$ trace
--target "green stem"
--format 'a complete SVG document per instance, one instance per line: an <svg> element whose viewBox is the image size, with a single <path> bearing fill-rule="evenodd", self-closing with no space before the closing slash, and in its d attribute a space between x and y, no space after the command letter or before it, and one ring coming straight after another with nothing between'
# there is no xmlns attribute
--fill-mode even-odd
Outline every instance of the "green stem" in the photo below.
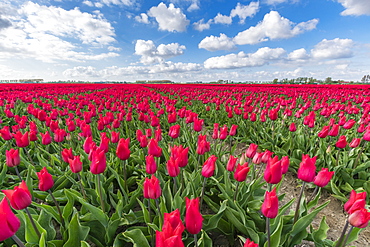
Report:
<svg viewBox="0 0 370 247"><path fill-rule="evenodd" d="M197 235L198 234L194 234L194 246L197 247L198 247L198 243L196 242L198 242Z"/></svg>
<svg viewBox="0 0 370 247"><path fill-rule="evenodd" d="M85 201L87 199L86 194L84 188L82 184L82 180L80 175L78 172L77 175L79 182L81 191L83 195Z"/></svg>
<svg viewBox="0 0 370 247"><path fill-rule="evenodd" d="M204 177L203 185L201 194L200 207L200 212L202 210L202 206L204 194L205 190L206 180L208 178Z"/></svg>
<svg viewBox="0 0 370 247"><path fill-rule="evenodd" d="M238 182L235 189L234 200L235 201L236 201L238 192L239 184L241 183Z"/></svg>
<svg viewBox="0 0 370 247"><path fill-rule="evenodd" d="M20 247L25 247L25 246L21 240L15 235L14 234L11 238L13 239L16 244Z"/></svg>
<svg viewBox="0 0 370 247"><path fill-rule="evenodd" d="M345 247L347 243L349 237L354 227L352 225L349 231L343 244L343 247Z"/></svg>
<svg viewBox="0 0 370 247"><path fill-rule="evenodd" d="M298 199L296 208L295 213L293 224L294 225L298 219L300 206L300 202L304 191L304 188L306 183L304 180L301 188L301 191Z"/></svg>
<svg viewBox="0 0 370 247"><path fill-rule="evenodd" d="M41 234L36 226L36 225L28 209L29 208L25 208L25 210L27 214L30 219L30 221L35 231L39 238L41 238Z"/></svg>
<svg viewBox="0 0 370 247"><path fill-rule="evenodd" d="M16 165L15 167L14 167L17 175L22 182L22 177L21 177L18 169Z"/></svg>
<svg viewBox="0 0 370 247"><path fill-rule="evenodd" d="M123 161L123 172L124 178L125 188L126 192L128 192L127 187L127 178L126 165L126 161Z"/></svg>
<svg viewBox="0 0 370 247"><path fill-rule="evenodd" d="M339 238L335 247L342 247L342 243L345 236L345 234L349 225L349 224L348 220L347 220L342 232L340 238Z"/></svg>
<svg viewBox="0 0 370 247"><path fill-rule="evenodd" d="M266 218L266 223L267 239L267 246L269 247L271 246L271 242L270 235L271 237L270 226L270 218Z"/></svg>
<svg viewBox="0 0 370 247"><path fill-rule="evenodd" d="M365 147L366 141L363 141L362 146L358 154L358 156L357 156L353 166L353 168L354 170L357 166L359 159L363 152Z"/></svg>
<svg viewBox="0 0 370 247"><path fill-rule="evenodd" d="M162 229L162 225L163 219L162 221L162 216L159 205L159 201L158 198L156 199L155 200L158 212L159 220L160 229Z"/></svg>
<svg viewBox="0 0 370 247"><path fill-rule="evenodd" d="M97 183L99 196L102 209L103 212L105 212L105 207L104 202L102 196L102 192L101 183L100 174L97 174Z"/></svg>
<svg viewBox="0 0 370 247"><path fill-rule="evenodd" d="M61 223L62 227L64 224L64 220L62 215L61 210L59 206L59 204L53 194L50 189L48 191L53 200L55 205L56 205L58 213L59 213Z"/></svg>

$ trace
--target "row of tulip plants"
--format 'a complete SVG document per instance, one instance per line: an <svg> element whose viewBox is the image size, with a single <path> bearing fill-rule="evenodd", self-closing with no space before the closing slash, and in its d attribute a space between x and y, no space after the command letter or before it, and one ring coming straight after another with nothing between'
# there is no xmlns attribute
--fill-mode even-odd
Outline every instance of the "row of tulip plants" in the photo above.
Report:
<svg viewBox="0 0 370 247"><path fill-rule="evenodd" d="M167 246L216 246L220 238L230 246L295 246L305 240L320 246L345 246L356 240L369 221L370 165L368 143L370 139L370 87L321 85L308 86L290 85L186 85L49 84L5 84L0 86L0 151L1 155L0 178L0 245L69 247L84 246ZM323 189L344 203L343 209L348 216L341 236L336 240L327 235L329 227L324 216L316 228L312 222L330 202L318 203ZM280 189L287 171L295 176L300 187L300 197L287 201Z"/></svg>

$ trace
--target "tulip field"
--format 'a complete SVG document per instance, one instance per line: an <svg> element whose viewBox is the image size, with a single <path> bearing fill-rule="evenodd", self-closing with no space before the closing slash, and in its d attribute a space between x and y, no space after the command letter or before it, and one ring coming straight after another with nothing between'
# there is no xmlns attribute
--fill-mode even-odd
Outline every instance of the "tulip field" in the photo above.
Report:
<svg viewBox="0 0 370 247"><path fill-rule="evenodd" d="M368 224L370 220L370 143L370 85L334 85L160 84L0 84L0 246L80 247L97 246L173 247L189 246L204 247L219 246L272 247L315 246L319 247L368 246L355 244L360 237L369 240ZM329 234L332 227L323 213L332 199L340 204L340 212L333 212L346 215L335 237ZM285 184L287 176L292 177L290 184ZM297 189L297 196L288 197Z"/></svg>

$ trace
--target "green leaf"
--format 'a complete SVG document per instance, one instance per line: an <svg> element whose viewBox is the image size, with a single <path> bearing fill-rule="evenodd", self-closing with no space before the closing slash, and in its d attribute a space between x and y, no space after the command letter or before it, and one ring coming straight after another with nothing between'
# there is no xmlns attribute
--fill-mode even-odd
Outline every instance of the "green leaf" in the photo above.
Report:
<svg viewBox="0 0 370 247"><path fill-rule="evenodd" d="M213 229L217 228L219 220L221 219L225 210L227 206L227 200L226 200L221 203L221 206L217 214L211 216L208 221L204 224L203 225L202 229L207 232Z"/></svg>
<svg viewBox="0 0 370 247"><path fill-rule="evenodd" d="M278 247L280 244L280 240L283 227L283 218L281 217L280 216L278 225L275 231L271 234L270 241L271 244L270 247ZM265 242L265 243L264 247L268 246L268 242Z"/></svg>
<svg viewBox="0 0 370 247"><path fill-rule="evenodd" d="M90 245L85 241L81 241L81 247L90 247Z"/></svg>
<svg viewBox="0 0 370 247"><path fill-rule="evenodd" d="M39 247L46 247L46 233L42 233L39 241Z"/></svg>
<svg viewBox="0 0 370 247"><path fill-rule="evenodd" d="M68 230L68 236L69 234L68 241L62 246L65 247L72 247L81 246L81 241L85 240L87 237L90 230L90 227L85 226L81 226L81 225L78 219L78 214L79 213L75 212L69 225Z"/></svg>
<svg viewBox="0 0 370 247"><path fill-rule="evenodd" d="M18 214L22 219L25 223L26 227L25 228L25 238L26 242L34 244L38 244L40 239L35 230L32 226L32 224L29 217L23 211L19 210L18 213ZM34 221L34 222L36 226L40 233L41 234L47 234L46 230L41 227L39 223L35 220Z"/></svg>
<svg viewBox="0 0 370 247"><path fill-rule="evenodd" d="M150 246L145 236L141 230L139 229L135 229L127 231L126 231L123 233L122 233L125 238L132 243L134 247L150 247Z"/></svg>
<svg viewBox="0 0 370 247"><path fill-rule="evenodd" d="M324 215L321 221L320 225L318 229L312 233L312 237L315 243L320 243L325 239L327 238L327 232L329 229L329 227L326 222L326 218Z"/></svg>
<svg viewBox="0 0 370 247"><path fill-rule="evenodd" d="M201 247L211 247L213 246L211 238L208 236L206 232L202 229L202 233L200 239L198 241L198 246Z"/></svg>

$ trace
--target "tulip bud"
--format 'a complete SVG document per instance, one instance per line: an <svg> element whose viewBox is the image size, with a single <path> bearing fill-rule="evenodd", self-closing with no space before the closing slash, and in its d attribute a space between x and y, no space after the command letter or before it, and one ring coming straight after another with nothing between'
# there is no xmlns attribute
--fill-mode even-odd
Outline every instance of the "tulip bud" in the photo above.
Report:
<svg viewBox="0 0 370 247"><path fill-rule="evenodd" d="M349 146L352 148L355 148L359 146L361 142L361 138L355 138L350 142Z"/></svg>
<svg viewBox="0 0 370 247"><path fill-rule="evenodd" d="M79 154L78 156L75 156L71 159L70 157L68 160L69 165L71 170L73 173L77 173L81 171L83 167L82 168L82 163L80 159L80 158Z"/></svg>
<svg viewBox="0 0 370 247"><path fill-rule="evenodd" d="M50 144L52 140L49 132L47 131L44 133L46 134L40 133L42 137L42 144L44 145L48 145Z"/></svg>
<svg viewBox="0 0 370 247"><path fill-rule="evenodd" d="M159 146L158 143L159 142L154 139L151 139L148 145L148 154L150 154L156 157L160 157L162 154L162 150Z"/></svg>
<svg viewBox="0 0 370 247"><path fill-rule="evenodd" d="M161 189L159 180L153 175L152 175L151 179L147 178L146 177L143 185L144 189L144 198L151 199L156 199L160 197L162 192Z"/></svg>
<svg viewBox="0 0 370 247"><path fill-rule="evenodd" d="M370 213L367 209L363 208L357 210L351 214L350 215L348 219L348 221L352 226L360 228L364 228L367 227L370 219Z"/></svg>
<svg viewBox="0 0 370 247"><path fill-rule="evenodd" d="M218 159L215 155L211 155L204 163L202 169L202 176L207 177L207 178L213 176L216 167L215 165L217 159Z"/></svg>
<svg viewBox="0 0 370 247"><path fill-rule="evenodd" d="M315 176L314 180L314 184L320 187L324 187L328 184L332 177L335 171L329 172L328 168L321 168L323 169L319 172L318 172L317 176Z"/></svg>
<svg viewBox="0 0 370 247"><path fill-rule="evenodd" d="M338 140L335 145L337 145L335 146L342 149L344 148L348 145L347 144L346 136L342 135Z"/></svg>
<svg viewBox="0 0 370 247"><path fill-rule="evenodd" d="M117 157L121 160L127 160L130 156L131 153L129 148L130 142L130 138L124 139L125 138L121 138L118 142L117 149L116 148L116 153Z"/></svg>
<svg viewBox="0 0 370 247"><path fill-rule="evenodd" d="M6 198L3 198L1 202L0 203L0 225L1 229L0 234L0 241L3 241L11 237L17 232L21 225L20 221L15 215L9 206L8 202Z"/></svg>
<svg viewBox="0 0 370 247"><path fill-rule="evenodd" d="M180 125L176 124L178 125L175 125L170 127L168 135L174 139L178 138L180 133Z"/></svg>
<svg viewBox="0 0 370 247"><path fill-rule="evenodd" d="M154 174L157 170L157 166L153 155L150 155L146 156L146 172L149 174Z"/></svg>
<svg viewBox="0 0 370 247"><path fill-rule="evenodd" d="M227 165L227 170L232 172L232 170L233 172L237 161L237 158L231 155L230 154L229 159Z"/></svg>
<svg viewBox="0 0 370 247"><path fill-rule="evenodd" d="M316 160L316 156L312 158L309 157L309 155L304 155L303 153L302 158L302 162L301 160L300 166L298 170L298 178L306 182L313 182L316 172L316 165L315 167Z"/></svg>
<svg viewBox="0 0 370 247"><path fill-rule="evenodd" d="M248 167L248 163L247 162L242 165L238 164L234 173L234 177L238 182L242 182L245 181L247 176L250 169L250 167Z"/></svg>
<svg viewBox="0 0 370 247"><path fill-rule="evenodd" d="M16 166L20 164L20 159L19 150L9 149L11 150L6 150L6 164L8 167L12 167Z"/></svg>
<svg viewBox="0 0 370 247"><path fill-rule="evenodd" d="M94 174L99 174L104 172L106 168L106 156L104 150L99 149L101 148L96 148L96 150L92 150L92 161L90 167L90 171Z"/></svg>
<svg viewBox="0 0 370 247"><path fill-rule="evenodd" d="M32 201L31 194L24 180L23 182L23 179L19 186L15 186L13 190L2 190L2 191L6 196L9 200L11 205L14 209L19 210L26 208L30 205Z"/></svg>
<svg viewBox="0 0 370 247"><path fill-rule="evenodd" d="M366 199L366 192L358 193L357 194L355 190L352 190L350 196L349 200L344 204L344 208L346 212L350 212L352 207L358 199L359 200Z"/></svg>

